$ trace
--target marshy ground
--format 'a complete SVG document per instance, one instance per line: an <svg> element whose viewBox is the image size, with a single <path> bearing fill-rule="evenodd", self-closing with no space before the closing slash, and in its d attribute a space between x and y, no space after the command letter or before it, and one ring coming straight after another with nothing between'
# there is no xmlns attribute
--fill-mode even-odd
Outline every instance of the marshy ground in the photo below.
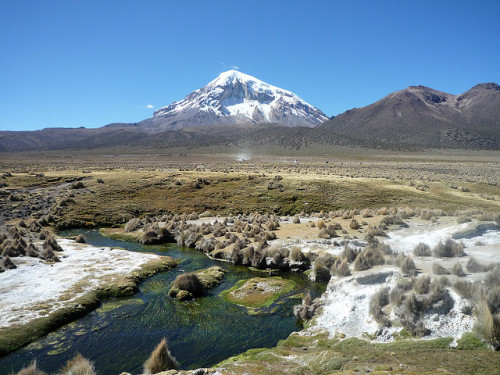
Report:
<svg viewBox="0 0 500 375"><path fill-rule="evenodd" d="M312 276L330 282L327 295L312 322L306 323L307 330L289 337L275 348L251 351L226 361L219 366L221 373L329 373L337 371L348 373L370 372L393 373L495 373L500 367L500 357L473 334L422 341L407 338L405 333L389 344L362 340L346 328L330 331L324 317L335 296L349 280L365 273L392 272L393 282L381 283L362 296L363 303L369 303L374 291L384 286L400 287L403 301L413 292L417 301L424 301L428 293L417 293L426 282L418 279L426 275L436 277L436 262L451 274L449 286L461 280L457 261L466 275L464 280L482 281L498 259L498 247L487 248L492 244L470 243L465 247L466 256L453 259L412 253L415 246L443 228L453 227L449 235L471 226L495 222L500 211L500 152L430 151L411 152L352 149L339 149L328 153L323 150L253 150L261 156L239 153L229 147L223 150L176 150L149 152L142 150L110 150L89 155L82 152L23 153L0 156L0 172L1 229L20 227L21 220L29 227L34 220L48 231L87 227L98 228L107 227L104 232L114 238L138 241L143 240L146 228L167 226L172 233L190 230L189 225L212 227L196 241L212 237L214 222L224 223L224 235L214 238L214 247L204 253L223 260L251 263L260 250L269 264L255 261L258 267L302 271L302 264L307 264ZM340 264L345 247L351 245L361 251L375 239L391 246L394 254L385 253L380 247L385 265L372 264L369 270L357 269L354 260ZM394 325L402 310L403 302L382 305L376 315L383 323L387 318ZM148 218L137 230L127 231L125 226L132 218ZM467 271L470 255L486 269L476 272ZM403 287L396 282L399 270L412 285ZM415 274L404 273L410 256L415 264ZM411 248L401 248L401 238L411 238ZM246 288L258 288L247 281L236 287ZM240 231L234 229L234 220L240 220ZM265 304L267 299L261 296L255 299ZM280 222L278 227L269 226L272 221ZM438 245L430 240L431 251ZM456 291L450 294L457 304ZM327 330L313 330L315 325ZM413 331L410 324L404 332ZM435 241L448 237L445 233ZM233 222L224 222L229 217Z"/></svg>

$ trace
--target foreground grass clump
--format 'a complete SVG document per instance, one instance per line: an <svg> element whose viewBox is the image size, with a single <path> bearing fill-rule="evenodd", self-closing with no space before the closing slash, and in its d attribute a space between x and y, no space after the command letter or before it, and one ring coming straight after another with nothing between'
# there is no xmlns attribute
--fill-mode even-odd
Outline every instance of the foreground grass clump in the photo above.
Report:
<svg viewBox="0 0 500 375"><path fill-rule="evenodd" d="M37 368L37 366L36 361L33 361L29 366L25 367L15 374L18 375L45 375L47 374L43 371Z"/></svg>
<svg viewBox="0 0 500 375"><path fill-rule="evenodd" d="M166 338L163 338L161 342L157 346L151 354L144 364L144 374L156 374L163 371L175 369L173 370L179 370L179 364L175 358L171 354L168 348Z"/></svg>
<svg viewBox="0 0 500 375"><path fill-rule="evenodd" d="M92 362L85 358L81 354L77 354L74 358L69 360L66 364L61 371L62 375L94 375L96 374L94 366Z"/></svg>
<svg viewBox="0 0 500 375"><path fill-rule="evenodd" d="M62 369L58 373L58 375L96 375L95 367L93 363L78 353L76 356L66 362ZM38 368L35 360L27 367L25 367L14 375L47 375L46 373Z"/></svg>

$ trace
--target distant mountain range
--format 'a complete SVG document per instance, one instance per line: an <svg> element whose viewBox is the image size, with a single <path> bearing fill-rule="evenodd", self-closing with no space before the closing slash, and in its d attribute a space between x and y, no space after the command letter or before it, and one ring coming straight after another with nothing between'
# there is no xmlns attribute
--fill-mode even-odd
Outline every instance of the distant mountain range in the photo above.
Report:
<svg viewBox="0 0 500 375"><path fill-rule="evenodd" d="M397 148L418 148L425 147L477 149L500 149L500 86L495 83L478 84L461 95L453 95L422 86L411 86L403 90L394 92L366 107L352 109L330 119L322 112L291 92L268 84L246 74L232 70L222 74L202 88L191 93L183 100L154 111L153 117L134 124L123 123L111 124L95 129L50 128L31 132L0 131L0 152L60 149L91 149L117 147L178 147L222 145L275 145L294 149L317 144Z"/></svg>

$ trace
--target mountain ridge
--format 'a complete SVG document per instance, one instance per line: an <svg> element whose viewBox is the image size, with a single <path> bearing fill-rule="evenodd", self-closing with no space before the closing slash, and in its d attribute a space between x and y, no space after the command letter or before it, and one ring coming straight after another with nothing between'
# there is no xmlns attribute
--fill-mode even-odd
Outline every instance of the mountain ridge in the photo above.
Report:
<svg viewBox="0 0 500 375"><path fill-rule="evenodd" d="M27 131L19 132L0 131L0 152L61 149L91 149L111 147L200 147L226 144L251 146L265 144L293 149L304 147L312 147L316 144L386 148L395 149L444 148L500 150L500 86L493 82L477 84L465 92L457 95L436 90L422 85L412 86L390 93L381 99L367 106L351 109L314 127L300 126L288 127L277 122L256 122L252 120L201 125L177 129L150 129L142 123L112 123L97 129L73 128L49 128L31 132Z"/></svg>

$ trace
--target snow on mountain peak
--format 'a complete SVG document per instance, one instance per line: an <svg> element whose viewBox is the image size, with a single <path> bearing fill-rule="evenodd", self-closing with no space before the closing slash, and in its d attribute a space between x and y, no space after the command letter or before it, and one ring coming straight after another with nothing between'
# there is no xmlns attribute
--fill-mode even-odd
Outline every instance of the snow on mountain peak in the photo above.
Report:
<svg viewBox="0 0 500 375"><path fill-rule="evenodd" d="M290 126L315 126L328 119L322 112L291 92L266 83L254 77L235 70L230 70L223 73L202 88L191 93L183 100L159 109L154 112L151 125L160 125L165 129L179 129L193 126L249 122L254 123L272 122Z"/></svg>

